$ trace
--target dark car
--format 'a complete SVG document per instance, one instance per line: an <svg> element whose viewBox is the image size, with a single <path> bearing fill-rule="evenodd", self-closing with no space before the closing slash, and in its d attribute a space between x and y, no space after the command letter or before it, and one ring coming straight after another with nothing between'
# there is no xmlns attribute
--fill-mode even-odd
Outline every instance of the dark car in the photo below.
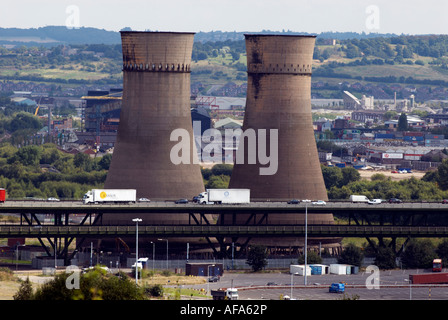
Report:
<svg viewBox="0 0 448 320"><path fill-rule="evenodd" d="M391 198L390 200L389 198L389 203L402 203L402 200L401 200L397 198Z"/></svg>
<svg viewBox="0 0 448 320"><path fill-rule="evenodd" d="M293 199L287 202L289 204L300 204L301 201L297 199Z"/></svg>
<svg viewBox="0 0 448 320"><path fill-rule="evenodd" d="M186 199L179 199L174 202L177 204L187 204L188 202L188 200Z"/></svg>
<svg viewBox="0 0 448 320"><path fill-rule="evenodd" d="M442 204L448 204L448 199L444 199L442 202Z"/></svg>
<svg viewBox="0 0 448 320"><path fill-rule="evenodd" d="M213 276L208 278L208 282L215 282L219 281L219 276Z"/></svg>

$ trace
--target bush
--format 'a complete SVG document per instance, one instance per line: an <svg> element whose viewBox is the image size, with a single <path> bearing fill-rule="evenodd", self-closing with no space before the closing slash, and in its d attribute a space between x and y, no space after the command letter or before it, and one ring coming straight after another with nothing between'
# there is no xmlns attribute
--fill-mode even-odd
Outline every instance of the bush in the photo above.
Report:
<svg viewBox="0 0 448 320"><path fill-rule="evenodd" d="M342 252L341 256L338 259L338 263L342 264L346 264L353 265L360 267L362 263L363 259L363 255L360 248L357 247L353 244L349 244Z"/></svg>
<svg viewBox="0 0 448 320"><path fill-rule="evenodd" d="M145 293L153 297L162 297L163 295L163 287L161 284L158 284L145 288Z"/></svg>

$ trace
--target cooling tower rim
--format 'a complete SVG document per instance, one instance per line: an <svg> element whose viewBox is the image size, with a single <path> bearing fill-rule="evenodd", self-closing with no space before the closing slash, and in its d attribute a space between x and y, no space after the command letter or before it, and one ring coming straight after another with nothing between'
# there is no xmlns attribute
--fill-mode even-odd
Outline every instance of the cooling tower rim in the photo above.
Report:
<svg viewBox="0 0 448 320"><path fill-rule="evenodd" d="M121 34L125 34L123 33L129 34L133 33L142 34L186 34L193 35L197 33L193 32L185 32L167 31L120 31Z"/></svg>
<svg viewBox="0 0 448 320"><path fill-rule="evenodd" d="M286 34L288 35L282 34L263 34L251 33L247 33L249 34L244 34L245 37L283 37L302 38L315 38L318 36L316 35L294 35Z"/></svg>

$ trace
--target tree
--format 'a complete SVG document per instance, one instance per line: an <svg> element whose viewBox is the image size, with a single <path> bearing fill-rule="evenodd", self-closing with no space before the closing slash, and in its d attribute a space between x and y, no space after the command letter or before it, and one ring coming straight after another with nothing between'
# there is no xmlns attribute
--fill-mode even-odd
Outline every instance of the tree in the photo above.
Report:
<svg viewBox="0 0 448 320"><path fill-rule="evenodd" d="M95 268L84 274L80 275L80 289L68 289L66 284L67 278L71 275L67 273L60 274L55 276L54 279L47 282L36 290L36 292L30 296L26 293L30 291L29 287L20 288L16 296L26 298L29 300L115 300L142 300L145 298L143 290L136 285L128 276L121 272L117 275L112 275L108 274L103 270L99 268Z"/></svg>
<svg viewBox="0 0 448 320"><path fill-rule="evenodd" d="M307 264L322 264L322 259L317 252L313 251L309 251L308 253L307 251ZM304 264L305 260L305 256L304 255L300 255L298 259L298 263L300 264Z"/></svg>
<svg viewBox="0 0 448 320"><path fill-rule="evenodd" d="M439 186L442 190L447 190L448 188L448 159L446 159L442 161L441 165L438 166L437 171L436 179Z"/></svg>
<svg viewBox="0 0 448 320"><path fill-rule="evenodd" d="M395 268L396 264L395 263L395 255L391 247L380 247L375 257L375 265L379 267L377 268L384 269L391 269Z"/></svg>
<svg viewBox="0 0 448 320"><path fill-rule="evenodd" d="M419 241L414 239L412 239L406 246L401 258L402 263L405 268L431 268L433 259L437 257L432 243L428 240L423 240Z"/></svg>
<svg viewBox="0 0 448 320"><path fill-rule="evenodd" d="M248 254L246 263L250 266L251 266L253 271L256 272L262 270L267 264L267 252L266 247L259 245L254 245L256 246L251 246L248 251Z"/></svg>
<svg viewBox="0 0 448 320"><path fill-rule="evenodd" d="M348 264L358 266L360 267L362 263L363 259L363 255L360 248L351 243L345 247L341 254L341 255L338 259L338 263L344 264Z"/></svg>
<svg viewBox="0 0 448 320"><path fill-rule="evenodd" d="M339 186L340 182L341 182L343 177L342 174L341 169L337 167L330 167L322 166L322 172L326 188L329 189L334 186Z"/></svg>
<svg viewBox="0 0 448 320"><path fill-rule="evenodd" d="M398 121L398 131L405 131L409 128L408 127L407 117L405 113L402 113L399 118Z"/></svg>
<svg viewBox="0 0 448 320"><path fill-rule="evenodd" d="M448 264L448 239L445 238L438 246L436 250L436 252L439 258L443 259L442 260L443 267L446 267Z"/></svg>

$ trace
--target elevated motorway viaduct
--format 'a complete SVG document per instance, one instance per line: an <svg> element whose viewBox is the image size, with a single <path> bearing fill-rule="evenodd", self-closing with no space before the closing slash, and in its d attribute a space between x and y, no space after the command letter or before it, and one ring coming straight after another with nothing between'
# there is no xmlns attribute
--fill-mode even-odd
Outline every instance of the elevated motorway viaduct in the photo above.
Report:
<svg viewBox="0 0 448 320"><path fill-rule="evenodd" d="M437 203L433 202L413 202L398 204L393 204L385 203L378 205L373 205L345 202L329 202L324 206L312 205L311 203L289 204L286 202L253 202L249 204L231 205L201 205L193 203L183 204L176 204L172 201L166 201L142 202L127 204L111 204L107 203L99 204L84 204L80 201L62 201L58 202L44 201L7 201L4 203L0 204L0 214L5 213L13 213L20 214L24 213L45 214L112 214L117 213L121 214L158 213L202 213L219 214L248 213L267 214L286 213L298 213L308 211L308 213L322 213L331 212L334 214L345 214L360 213L384 215L397 214L427 214L448 214L448 204Z"/></svg>
<svg viewBox="0 0 448 320"><path fill-rule="evenodd" d="M286 202L254 202L242 205L201 205L193 203L183 204L176 204L172 201L157 201L126 204L84 204L80 201L62 201L58 202L40 201L8 201L0 205L0 214L18 214L21 218L19 225L0 225L0 237L12 238L17 237L37 238L43 245L42 238L47 238L53 248L59 239L66 239L66 246L58 249L58 255L66 255L68 246L75 238L114 238L135 235L136 229L132 219L142 214L159 213L172 214L187 213L190 217L188 225L146 225L144 220L139 225L139 235L157 237L205 237L211 244L210 238L222 239L228 237L235 238L266 237L303 237L305 233L305 225L269 225L269 216L277 214L294 214L307 212L309 214L331 212L337 216L346 216L349 223L342 225L307 225L307 233L309 237L365 237L370 242L369 237L378 237L380 245L383 238L392 238L392 245L395 245L395 238L428 237L443 237L448 236L448 216L448 204L421 202L394 204L383 203L379 205L355 204L348 202L329 202L324 206L318 206L311 203L290 204ZM228 225L216 224L204 218L206 214L223 215L247 214L248 218L245 224L238 225L232 224ZM112 226L102 224L101 217L105 214L129 215L129 225ZM53 223L44 222L39 219L40 214L50 215L54 216ZM82 221L74 224L69 217L76 214L84 217ZM48 251L50 256L53 251Z"/></svg>

